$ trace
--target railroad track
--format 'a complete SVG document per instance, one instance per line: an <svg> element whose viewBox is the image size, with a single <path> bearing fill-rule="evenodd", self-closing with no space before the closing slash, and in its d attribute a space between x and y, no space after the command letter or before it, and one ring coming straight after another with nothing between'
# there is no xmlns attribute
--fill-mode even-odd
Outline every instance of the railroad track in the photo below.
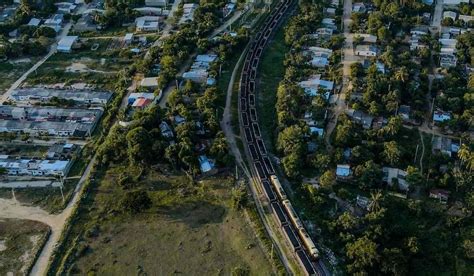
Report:
<svg viewBox="0 0 474 276"><path fill-rule="evenodd" d="M244 142L252 173L258 181L256 181L270 203L275 219L292 248L296 258L304 270L306 275L330 275L319 257L319 253L312 239L307 232L303 224L294 210L276 174L262 138L258 120L258 116L256 106L256 87L257 69L264 50L271 36L285 14L294 3L294 0L284 0L279 3L266 20L254 39L250 42L249 49L246 55L240 80L239 103L239 120L241 129L241 133L245 136Z"/></svg>

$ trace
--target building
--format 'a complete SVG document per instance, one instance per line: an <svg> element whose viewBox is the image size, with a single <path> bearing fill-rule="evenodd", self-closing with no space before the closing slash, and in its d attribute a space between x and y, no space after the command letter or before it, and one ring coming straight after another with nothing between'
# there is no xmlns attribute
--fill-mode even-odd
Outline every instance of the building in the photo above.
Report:
<svg viewBox="0 0 474 276"><path fill-rule="evenodd" d="M73 13L73 12L76 8L78 6L72 3L66 2L59 2L53 4L57 7L57 11L58 13L67 14Z"/></svg>
<svg viewBox="0 0 474 276"><path fill-rule="evenodd" d="M357 13L364 13L368 10L367 9L364 3L362 2L357 2L352 5L352 12Z"/></svg>
<svg viewBox="0 0 474 276"><path fill-rule="evenodd" d="M199 83L207 83L213 80L209 80L209 75L208 71L210 68L212 64L216 60L218 56L214 54L207 54L203 55L197 55L194 62L191 66L190 70L189 71L184 73L182 77L184 79Z"/></svg>
<svg viewBox="0 0 474 276"><path fill-rule="evenodd" d="M8 175L13 175L18 176L22 175L37 176L66 176L70 168L71 164L70 160L42 160L20 159L9 159L8 156L2 155L0 158L0 168L6 169Z"/></svg>
<svg viewBox="0 0 474 276"><path fill-rule="evenodd" d="M40 25L41 21L41 19L35 18L31 18L27 25L29 26L38 27Z"/></svg>
<svg viewBox="0 0 474 276"><path fill-rule="evenodd" d="M234 12L235 8L236 8L236 4L234 3L227 3L223 9L223 12L224 18L227 17Z"/></svg>
<svg viewBox="0 0 474 276"><path fill-rule="evenodd" d="M318 47L309 47L305 52L306 55L310 55L312 59L308 62L314 67L321 68L323 68L329 65L329 59L332 54L332 50L330 49Z"/></svg>
<svg viewBox="0 0 474 276"><path fill-rule="evenodd" d="M132 105L133 108L142 109L144 109L152 103L152 100L147 98L140 98L136 100L135 100Z"/></svg>
<svg viewBox="0 0 474 276"><path fill-rule="evenodd" d="M208 77L208 73L206 70L202 69L198 70L194 70L183 73L182 77L186 80L190 80L194 82L201 83L202 83L206 82Z"/></svg>
<svg viewBox="0 0 474 276"><path fill-rule="evenodd" d="M217 173L217 169L216 169L213 161L207 158L208 157L204 155L200 155L198 158L200 165L201 174L210 175Z"/></svg>
<svg viewBox="0 0 474 276"><path fill-rule="evenodd" d="M350 165L346 164L338 164L336 170L336 175L337 179L342 179L342 180L350 178L352 174L352 169L351 171Z"/></svg>
<svg viewBox="0 0 474 276"><path fill-rule="evenodd" d="M46 20L45 19L44 25L53 29L57 32L58 32L61 30L64 18L64 15L62 14L54 14L53 16Z"/></svg>
<svg viewBox="0 0 474 276"><path fill-rule="evenodd" d="M157 7L164 7L168 5L168 1L166 0L145 0L145 4L146 6Z"/></svg>
<svg viewBox="0 0 474 276"><path fill-rule="evenodd" d="M140 83L140 87L144 87L150 89L156 89L158 86L158 76L154 77L147 77L142 79Z"/></svg>
<svg viewBox="0 0 474 276"><path fill-rule="evenodd" d="M359 56L369 57L373 57L377 56L378 52L378 48L372 45L357 45L356 47L355 54Z"/></svg>
<svg viewBox="0 0 474 276"><path fill-rule="evenodd" d="M327 101L328 100L330 95L334 88L334 82L326 80L322 80L320 74L319 74L311 76L308 80L305 81L301 81L299 84L300 87L303 88L306 94L313 97L319 95L320 91L324 89L324 97Z"/></svg>
<svg viewBox="0 0 474 276"><path fill-rule="evenodd" d="M57 98L66 100L70 100L74 101L79 104L83 104L87 105L91 104L100 105L104 105L112 98L112 93L104 91L81 90L71 89L59 89L37 88L23 88L19 89L15 89L8 98L16 102L31 103L45 103L50 102L53 98Z"/></svg>
<svg viewBox="0 0 474 276"><path fill-rule="evenodd" d="M372 126L372 122L373 124L374 117L359 110L349 109L348 109L344 112L354 121L362 125L364 129L370 129Z"/></svg>
<svg viewBox="0 0 474 276"><path fill-rule="evenodd" d="M451 157L453 153L457 153L459 151L460 145L461 144L452 141L452 139L445 137L438 136L434 136L432 140L432 148L433 152L439 152L447 155Z"/></svg>
<svg viewBox="0 0 474 276"><path fill-rule="evenodd" d="M474 22L474 16L466 15L459 15L458 19L462 21L467 24L468 23L472 22L473 20Z"/></svg>
<svg viewBox="0 0 474 276"><path fill-rule="evenodd" d="M183 5L183 14L179 21L179 24L182 24L190 22L194 20L194 14L195 10L199 7L199 5L194 3L188 3Z"/></svg>
<svg viewBox="0 0 474 276"><path fill-rule="evenodd" d="M446 204L449 198L449 191L442 189L431 189L429 193L429 197L432 198L438 199L441 203Z"/></svg>
<svg viewBox="0 0 474 276"><path fill-rule="evenodd" d="M407 105L401 105L398 110L398 115L400 115L403 120L406 121L410 120L411 107Z"/></svg>
<svg viewBox="0 0 474 276"><path fill-rule="evenodd" d="M356 205L361 208L368 211L369 209L370 203L371 205L371 200L370 200L366 197L359 195L357 195L356 201Z"/></svg>
<svg viewBox="0 0 474 276"><path fill-rule="evenodd" d="M129 45L132 44L134 38L134 34L132 33L127 33L124 37L123 42L124 40L125 45Z"/></svg>
<svg viewBox="0 0 474 276"><path fill-rule="evenodd" d="M104 111L97 109L69 109L49 107L36 107L32 106L24 107L18 107L7 105L0 105L0 120L11 120L34 121L42 122L46 121L55 122L71 122L90 123L94 124L102 115Z"/></svg>
<svg viewBox="0 0 474 276"><path fill-rule="evenodd" d="M434 111L433 116L433 122L438 123L443 123L443 122L451 120L452 117L450 113L442 111L443 110L438 109Z"/></svg>
<svg viewBox="0 0 474 276"><path fill-rule="evenodd" d="M93 123L89 122L70 122L64 121L60 122L56 121L37 121L15 120L0 120L0 132L14 133L18 134L27 133L33 136L44 136L67 137L72 137L83 138L87 136L91 136L93 130L97 121Z"/></svg>
<svg viewBox="0 0 474 276"><path fill-rule="evenodd" d="M52 159L59 159L63 160L68 159L68 160L72 159L73 155L79 148L79 147L73 144L69 143L65 144L59 143L60 144L55 144L51 146L48 150L46 154L46 158L51 160Z"/></svg>
<svg viewBox="0 0 474 276"><path fill-rule="evenodd" d="M453 11L444 11L443 14L443 19L450 18L454 21L457 19L457 13Z"/></svg>
<svg viewBox="0 0 474 276"><path fill-rule="evenodd" d="M361 33L356 33L358 34L354 34L354 38L358 38L358 37L363 39L362 41L366 43L376 43L377 41L377 36L369 34Z"/></svg>
<svg viewBox="0 0 474 276"><path fill-rule="evenodd" d="M154 93L131 93L128 98L128 103L129 105L133 105L134 102L139 99L148 99L152 101L156 98L155 97Z"/></svg>
<svg viewBox="0 0 474 276"><path fill-rule="evenodd" d="M163 137L169 138L173 138L174 136L173 132L170 126L164 121L162 121L159 126L160 128L161 133Z"/></svg>
<svg viewBox="0 0 474 276"><path fill-rule="evenodd" d="M97 28L94 18L96 14L99 14L99 12L91 12L89 13L84 13L80 19L73 25L74 31L78 32L82 32L95 31Z"/></svg>
<svg viewBox="0 0 474 276"><path fill-rule="evenodd" d="M59 52L67 53L71 53L72 51L72 49L78 40L79 37L77 36L66 36L62 38L61 39L58 43L57 50Z"/></svg>
<svg viewBox="0 0 474 276"><path fill-rule="evenodd" d="M404 191L408 191L409 189L409 184L406 180L406 178L407 172L397 168L387 167L383 167L382 170L383 174L383 178L382 180L390 186L397 184L399 189Z"/></svg>
<svg viewBox="0 0 474 276"><path fill-rule="evenodd" d="M462 3L466 3L469 4L470 2L470 0L443 0L443 4L446 5L458 5Z"/></svg>
<svg viewBox="0 0 474 276"><path fill-rule="evenodd" d="M136 25L136 31L139 32L145 32L158 31L159 29L159 25L160 17L156 16L143 16L135 19Z"/></svg>

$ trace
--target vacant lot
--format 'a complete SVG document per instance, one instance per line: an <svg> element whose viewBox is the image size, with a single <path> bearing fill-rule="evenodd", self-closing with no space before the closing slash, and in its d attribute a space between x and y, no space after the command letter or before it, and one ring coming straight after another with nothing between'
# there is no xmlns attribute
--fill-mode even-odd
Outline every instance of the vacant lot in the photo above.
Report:
<svg viewBox="0 0 474 276"><path fill-rule="evenodd" d="M231 192L235 181L225 177L220 177L193 183L185 176L165 175L153 171L134 185L147 189L153 203L152 208L139 215L130 215L120 211L120 199L124 192L118 185L117 176L126 168L115 168L108 171L89 199L81 208L81 214L78 222L74 226L73 233L69 238L66 247L71 249L66 257L64 272L83 274L94 272L98 275L130 275L140 273L151 275L168 275L178 273L185 275L229 275L233 269L244 269L255 275L271 274L272 268L257 240L255 234L242 213L231 208Z"/></svg>
<svg viewBox="0 0 474 276"><path fill-rule="evenodd" d="M42 245L48 234L49 230L48 226L38 222L24 220L0 219L0 275L21 275L27 272L33 261L35 256Z"/></svg>
<svg viewBox="0 0 474 276"><path fill-rule="evenodd" d="M11 85L13 83L25 72L34 65L39 58L26 58L24 59L14 60L10 61L0 62L0 94L3 94Z"/></svg>

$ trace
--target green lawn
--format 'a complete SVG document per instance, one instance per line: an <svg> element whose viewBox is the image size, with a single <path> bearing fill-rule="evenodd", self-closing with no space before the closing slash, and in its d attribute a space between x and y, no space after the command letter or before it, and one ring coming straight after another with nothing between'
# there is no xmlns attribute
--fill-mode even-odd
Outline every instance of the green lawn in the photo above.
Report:
<svg viewBox="0 0 474 276"><path fill-rule="evenodd" d="M257 91L258 103L258 115L262 134L265 140L269 142L273 142L276 137L276 133L277 119L275 107L277 90L279 83L283 78L285 73L285 69L283 62L286 54L289 50L284 41L284 31L280 28L273 39L269 44L267 49L264 52L262 60L259 67L259 74L260 78ZM269 151L273 151L273 143L266 143Z"/></svg>
<svg viewBox="0 0 474 276"><path fill-rule="evenodd" d="M62 272L78 274L109 275L120 274L127 275L145 273L151 275L167 275L179 273L185 275L230 275L234 268L243 268L249 270L252 275L266 275L271 273L273 269L243 213L231 209L231 190L234 180L224 177L212 178L193 184L183 175L164 175L153 171L137 184L147 189L153 203L152 208L139 215L129 215L120 211L119 202L124 191L117 185L117 176L125 167L116 167L109 170L98 186L93 188L91 193L80 209L78 219L73 226L71 233L66 242L66 248L71 248L64 260L65 265Z"/></svg>
<svg viewBox="0 0 474 276"><path fill-rule="evenodd" d="M0 219L0 275L26 275L32 265L37 253L42 246L49 233L49 227L39 222L25 220L7 219Z"/></svg>

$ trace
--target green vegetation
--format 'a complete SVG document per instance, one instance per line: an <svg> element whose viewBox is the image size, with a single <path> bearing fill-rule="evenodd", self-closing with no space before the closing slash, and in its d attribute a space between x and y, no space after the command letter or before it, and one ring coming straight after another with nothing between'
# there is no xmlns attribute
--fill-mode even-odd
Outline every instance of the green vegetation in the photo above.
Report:
<svg viewBox="0 0 474 276"><path fill-rule="evenodd" d="M0 94L2 94L24 73L36 62L38 58L34 57L30 57L29 60L25 60L20 62L6 61L0 62L0 74L2 77L0 80Z"/></svg>
<svg viewBox="0 0 474 276"><path fill-rule="evenodd" d="M153 272L167 274L177 273L192 274L211 274L217 272L228 274L237 267L242 267L254 274L260 275L272 270L249 225L242 213L232 208L233 197L231 192L234 181L228 177L218 177L192 183L186 176L177 174L169 175L170 167L161 165L160 172L152 171L134 180L133 186L145 191L152 204L149 208L133 215L122 211L122 200L116 200L124 197L123 189L118 184L124 167L113 167L109 169L104 178L90 194L84 204L80 208L78 218L72 229L69 241L71 247L64 259L64 267L59 271L83 274L93 272L98 274L121 273L131 274L141 271L147 273ZM140 175L137 170L130 175Z"/></svg>
<svg viewBox="0 0 474 276"><path fill-rule="evenodd" d="M27 220L3 219L0 222L0 263L2 264L0 267L0 274L4 275L15 274L13 275L28 274L40 249L41 249L49 234L49 227L41 223Z"/></svg>
<svg viewBox="0 0 474 276"><path fill-rule="evenodd" d="M275 141L275 136L277 135L276 122L277 117L275 111L276 97L276 93L279 83L283 78L285 74L285 68L282 64L289 49L284 42L284 31L280 28L276 33L269 46L264 52L259 69L261 78L258 84L260 93L258 95L258 100L259 120L263 136L266 141ZM268 150L273 151L272 143L267 143L268 147Z"/></svg>

